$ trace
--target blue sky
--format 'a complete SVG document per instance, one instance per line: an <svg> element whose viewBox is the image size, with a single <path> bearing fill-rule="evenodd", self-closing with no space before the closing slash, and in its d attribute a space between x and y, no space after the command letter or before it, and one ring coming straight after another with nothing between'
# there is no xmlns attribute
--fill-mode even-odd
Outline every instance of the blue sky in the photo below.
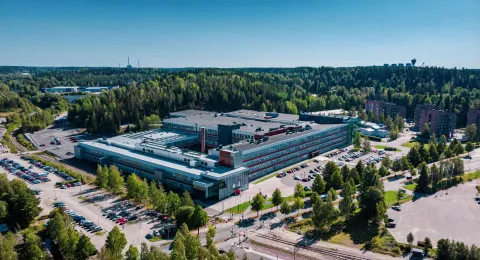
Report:
<svg viewBox="0 0 480 260"><path fill-rule="evenodd" d="M420 65L424 62L430 66L480 68L480 0L406 0L400 1L340 0L294 1L272 0L256 1L218 0L134 1L112 0L86 1L74 0L52 1L0 0L0 65L61 66L119 66L126 66L128 56L135 67L138 59L142 67L270 67L380 65L386 63L407 63L414 57Z"/></svg>

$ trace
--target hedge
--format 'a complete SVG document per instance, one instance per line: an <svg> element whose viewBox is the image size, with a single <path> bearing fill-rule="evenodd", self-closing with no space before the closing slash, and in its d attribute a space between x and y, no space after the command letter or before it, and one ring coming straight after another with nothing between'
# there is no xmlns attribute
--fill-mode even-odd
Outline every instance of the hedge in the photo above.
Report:
<svg viewBox="0 0 480 260"><path fill-rule="evenodd" d="M93 180L93 179L82 174L72 170L62 165L61 164L46 160L42 158L32 155L31 158L47 166L53 167L55 168L59 171L66 173L72 177L78 180L84 181L89 183L94 181Z"/></svg>

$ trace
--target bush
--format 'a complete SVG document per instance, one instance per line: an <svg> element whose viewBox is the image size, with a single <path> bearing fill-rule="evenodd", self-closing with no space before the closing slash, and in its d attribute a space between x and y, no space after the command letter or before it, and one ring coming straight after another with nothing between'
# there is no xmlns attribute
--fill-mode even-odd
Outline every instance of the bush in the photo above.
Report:
<svg viewBox="0 0 480 260"><path fill-rule="evenodd" d="M37 150L30 141L27 140L24 135L20 133L16 136L17 140L22 146L26 148L30 151L32 151Z"/></svg>
<svg viewBox="0 0 480 260"><path fill-rule="evenodd" d="M385 147L384 150L387 151L396 151L397 149L393 147Z"/></svg>
<svg viewBox="0 0 480 260"><path fill-rule="evenodd" d="M398 255L402 254L401 253L401 249L397 246L393 248L392 251L394 253Z"/></svg>

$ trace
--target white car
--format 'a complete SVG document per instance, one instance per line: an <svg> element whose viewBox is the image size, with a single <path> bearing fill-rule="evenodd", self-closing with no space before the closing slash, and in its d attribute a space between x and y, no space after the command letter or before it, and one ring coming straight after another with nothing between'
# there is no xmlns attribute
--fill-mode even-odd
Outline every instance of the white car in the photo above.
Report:
<svg viewBox="0 0 480 260"><path fill-rule="evenodd" d="M293 178L295 179L293 180L301 180L301 178L300 177L295 175Z"/></svg>

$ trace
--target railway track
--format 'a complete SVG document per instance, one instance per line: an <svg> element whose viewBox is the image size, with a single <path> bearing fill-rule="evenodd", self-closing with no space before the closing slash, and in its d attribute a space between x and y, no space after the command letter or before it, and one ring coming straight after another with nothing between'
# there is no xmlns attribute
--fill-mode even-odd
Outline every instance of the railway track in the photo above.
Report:
<svg viewBox="0 0 480 260"><path fill-rule="evenodd" d="M29 150L27 149L17 142L16 138L14 136L10 135L10 137L9 137L12 144L16 147L18 151L22 152L26 152Z"/></svg>
<svg viewBox="0 0 480 260"><path fill-rule="evenodd" d="M334 249L310 246L289 241L276 237L269 235L255 233L256 236L273 241L287 245L292 246L293 248L297 247L326 256L331 257L338 259L353 260L370 260L370 258L368 258L348 253L347 253Z"/></svg>

